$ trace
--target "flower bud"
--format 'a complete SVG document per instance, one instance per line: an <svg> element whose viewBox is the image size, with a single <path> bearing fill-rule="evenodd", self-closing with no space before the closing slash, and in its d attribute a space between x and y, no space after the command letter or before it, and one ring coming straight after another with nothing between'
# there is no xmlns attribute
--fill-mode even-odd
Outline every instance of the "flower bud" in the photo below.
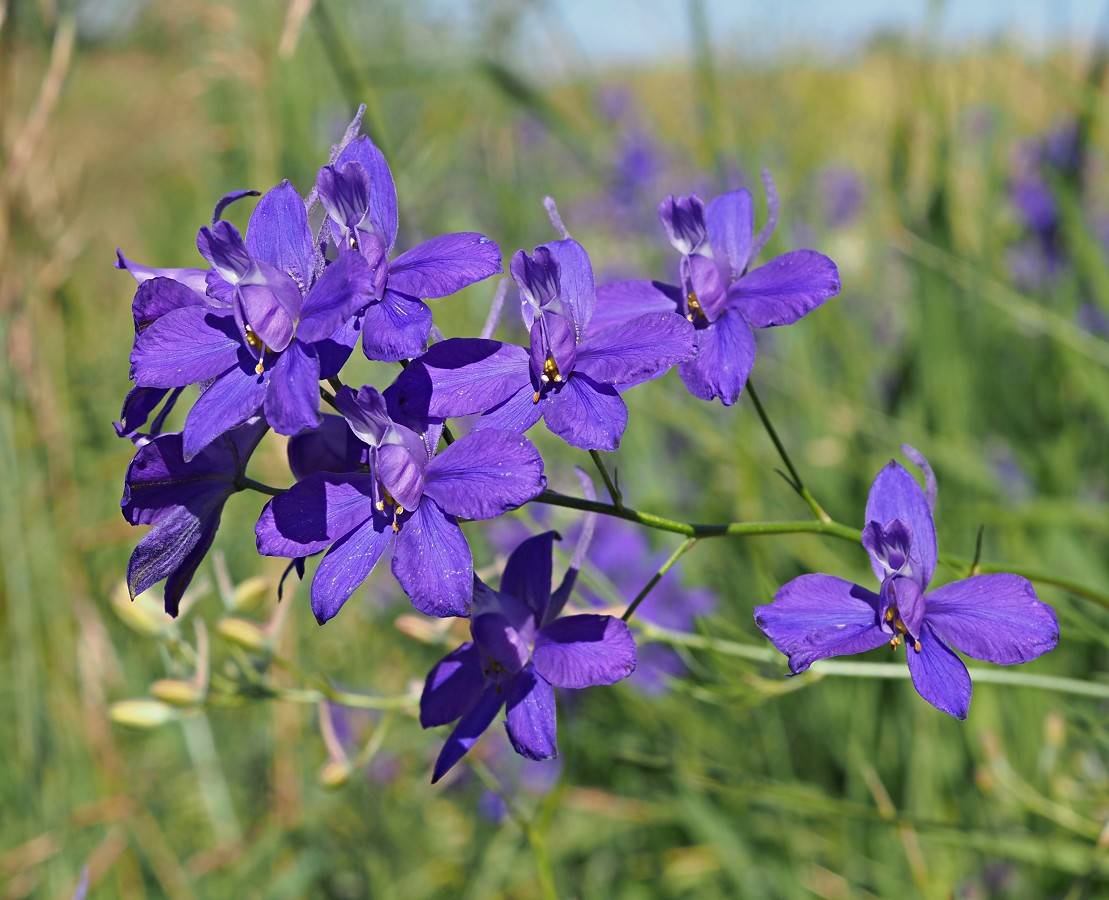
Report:
<svg viewBox="0 0 1109 900"><path fill-rule="evenodd" d="M264 630L255 622L242 618L233 617L223 619L218 623L217 630L227 640L251 652L260 653L266 651L269 645L269 639Z"/></svg>
<svg viewBox="0 0 1109 900"><path fill-rule="evenodd" d="M118 725L144 730L150 730L161 726L173 720L177 714L173 708L158 700L142 699L134 699L116 702L110 706L109 713L111 720Z"/></svg>
<svg viewBox="0 0 1109 900"><path fill-rule="evenodd" d="M125 582L121 582L111 594L111 605L118 618L132 630L144 636L151 637L164 633L167 627L167 617L163 611L154 607L140 599L131 600Z"/></svg>
<svg viewBox="0 0 1109 900"><path fill-rule="evenodd" d="M234 588L231 603L231 610L237 613L245 613L257 608L270 592L270 585L268 580L260 576L254 576L243 581Z"/></svg>
<svg viewBox="0 0 1109 900"><path fill-rule="evenodd" d="M331 759L321 767L318 777L321 785L328 789L336 789L344 785L349 779L352 773L350 761Z"/></svg>
<svg viewBox="0 0 1109 900"><path fill-rule="evenodd" d="M185 707L199 705L205 698L205 692L194 683L177 679L160 679L153 682L149 689L152 696L162 702L175 707Z"/></svg>

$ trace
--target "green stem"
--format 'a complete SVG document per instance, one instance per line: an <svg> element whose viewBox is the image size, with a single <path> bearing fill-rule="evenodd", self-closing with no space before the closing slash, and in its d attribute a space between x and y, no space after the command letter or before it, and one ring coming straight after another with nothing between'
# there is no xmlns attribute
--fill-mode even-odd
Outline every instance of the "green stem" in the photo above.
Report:
<svg viewBox="0 0 1109 900"><path fill-rule="evenodd" d="M276 488L250 478L244 475L240 475L235 481L235 486L237 490L254 490L272 496L276 496L284 493L285 489Z"/></svg>
<svg viewBox="0 0 1109 900"><path fill-rule="evenodd" d="M831 520L774 521L745 523L723 523L703 524L682 522L625 507L618 509L611 504L574 497L549 490L539 495L534 501L561 507L599 513L637 523L646 527L699 539L724 536L741 537L782 534L823 534L856 543L861 543L861 532ZM979 563L977 572L1015 574L1034 582L1060 588L1109 609L1109 594L1089 587L1075 581L1025 567L1003 564ZM939 561L956 571L969 573L971 561L961 557L942 555Z"/></svg>
<svg viewBox="0 0 1109 900"><path fill-rule="evenodd" d="M579 498L548 490L536 497L536 502L617 517L655 529L698 539L725 536L748 536L802 533L826 534L855 543L861 543L861 531L830 521L803 520L744 523L687 523L626 507L618 508L612 504Z"/></svg>
<svg viewBox="0 0 1109 900"><path fill-rule="evenodd" d="M677 561L697 543L697 537L690 537L680 545L658 570L634 599L621 618L625 622L629 620L637 608L650 592Z"/></svg>
<svg viewBox="0 0 1109 900"><path fill-rule="evenodd" d="M603 459L597 450L591 449L589 452L600 474L615 508L619 509L623 509L622 495L609 473Z"/></svg>
<svg viewBox="0 0 1109 900"><path fill-rule="evenodd" d="M814 498L806 487L771 422L758 396L753 383L749 380L746 386L746 390L767 433L774 445L782 461L789 473L791 486L805 501L817 518L827 523L832 521L830 517Z"/></svg>

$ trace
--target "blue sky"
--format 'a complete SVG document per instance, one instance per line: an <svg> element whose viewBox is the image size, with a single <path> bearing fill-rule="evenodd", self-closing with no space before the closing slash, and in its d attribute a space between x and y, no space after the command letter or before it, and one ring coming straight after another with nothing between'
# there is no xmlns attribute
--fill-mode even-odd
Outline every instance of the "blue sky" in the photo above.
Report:
<svg viewBox="0 0 1109 900"><path fill-rule="evenodd" d="M714 46L721 55L733 52L741 58L765 60L792 49L832 60L846 58L876 32L891 31L937 40L941 45L961 47L1003 36L1035 52L1062 43L1085 49L1101 26L1107 0L948 0L786 0L776 3L754 0L704 0ZM538 5L549 11L541 17L534 14L528 42L540 49L552 39L564 46L569 37L581 60L595 66L611 63L650 63L676 53L687 54L690 43L689 4L684 0L549 0Z"/></svg>

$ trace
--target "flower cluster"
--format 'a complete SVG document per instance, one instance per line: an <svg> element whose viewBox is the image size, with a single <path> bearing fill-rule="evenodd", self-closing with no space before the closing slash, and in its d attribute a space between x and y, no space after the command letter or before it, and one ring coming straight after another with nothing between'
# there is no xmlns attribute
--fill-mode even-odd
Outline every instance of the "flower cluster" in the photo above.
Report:
<svg viewBox="0 0 1109 900"><path fill-rule="evenodd" d="M571 595L589 534L579 540L574 565L552 591L554 532L525 537L508 556L496 591L476 576L473 555L460 521L491 520L538 498L546 489L545 461L524 433L541 420L570 446L594 452L617 449L629 421L622 393L675 367L694 397L735 404L755 362L754 330L793 323L839 292L839 274L829 257L799 249L754 266L777 221L777 200L767 175L770 221L756 236L751 193L739 189L705 203L695 195L666 198L659 207L663 230L680 255L676 286L640 279L596 286L590 257L552 215L561 239L513 255L508 268L519 297L527 344L437 333L428 304L503 271L499 245L476 231L443 235L397 254L398 202L388 163L355 120L305 197L285 180L258 198L243 235L222 214L255 191L237 191L222 198L196 237L204 268L150 268L119 255L118 264L136 279L131 388L115 429L136 446L121 505L128 522L153 526L132 554L127 580L132 597L164 579L165 610L175 616L233 494L250 489L271 495L254 527L260 554L285 558L303 576L308 558L321 555L311 579L311 607L320 625L335 617L383 558L417 610L429 616L467 618L472 638L438 662L427 678L419 711L425 728L456 722L435 765L433 781L453 767L504 707L508 735L517 753L534 760L556 756L554 688L580 688L620 681L636 668L636 647L625 620L572 607ZM928 699L953 714L965 714L969 686L947 644L999 662L1022 661L1048 648L1047 609L1012 575L924 593L936 562L932 517L896 470L875 482L865 541L883 585L880 596L821 575L788 584L758 620L799 671L820 657L875 646L893 633L912 641L914 680ZM272 489L246 475L250 457L270 430L286 437L292 487ZM340 376L358 344L367 359L402 364L394 383L383 387L345 385ZM178 432L162 430L186 389L198 390ZM1021 614L1008 625L972 631L976 607L992 624L1000 613ZM684 622L707 602L692 593L672 620ZM641 547L625 544L606 564L620 567Z"/></svg>

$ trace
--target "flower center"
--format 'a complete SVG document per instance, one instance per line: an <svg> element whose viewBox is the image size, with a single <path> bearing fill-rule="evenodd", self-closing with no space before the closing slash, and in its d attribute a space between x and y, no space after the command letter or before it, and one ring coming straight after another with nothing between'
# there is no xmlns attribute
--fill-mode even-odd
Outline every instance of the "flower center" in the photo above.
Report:
<svg viewBox="0 0 1109 900"><path fill-rule="evenodd" d="M405 511L404 507L398 504L382 483L378 482L381 490L381 498L375 504L376 509L380 512L384 512L387 505L391 507L392 519L392 528L395 533L399 531L398 516L402 515Z"/></svg>
<svg viewBox="0 0 1109 900"><path fill-rule="evenodd" d="M563 379L557 365L552 355L548 355L544 363L543 372L539 377L544 386L552 382L557 383L562 383ZM533 403L538 403L542 391L537 391L533 396Z"/></svg>
<svg viewBox="0 0 1109 900"><path fill-rule="evenodd" d="M255 368L256 374L262 375L264 371L263 356L268 349L262 339L257 335L249 324L246 324L245 328L247 344L259 353L258 361Z"/></svg>
<svg viewBox="0 0 1109 900"><path fill-rule="evenodd" d="M687 321L694 322L695 318L699 320L706 320L707 318L702 309L696 294L692 289L687 293L687 306L690 312L686 314Z"/></svg>
<svg viewBox="0 0 1109 900"><path fill-rule="evenodd" d="M900 617L899 611L896 604L892 604L886 611L885 615L885 619L898 633L891 639L890 644L891 648L896 649L902 642L902 635L910 635L907 628ZM919 653L921 649L921 645L919 641L914 639L913 647L914 651Z"/></svg>

